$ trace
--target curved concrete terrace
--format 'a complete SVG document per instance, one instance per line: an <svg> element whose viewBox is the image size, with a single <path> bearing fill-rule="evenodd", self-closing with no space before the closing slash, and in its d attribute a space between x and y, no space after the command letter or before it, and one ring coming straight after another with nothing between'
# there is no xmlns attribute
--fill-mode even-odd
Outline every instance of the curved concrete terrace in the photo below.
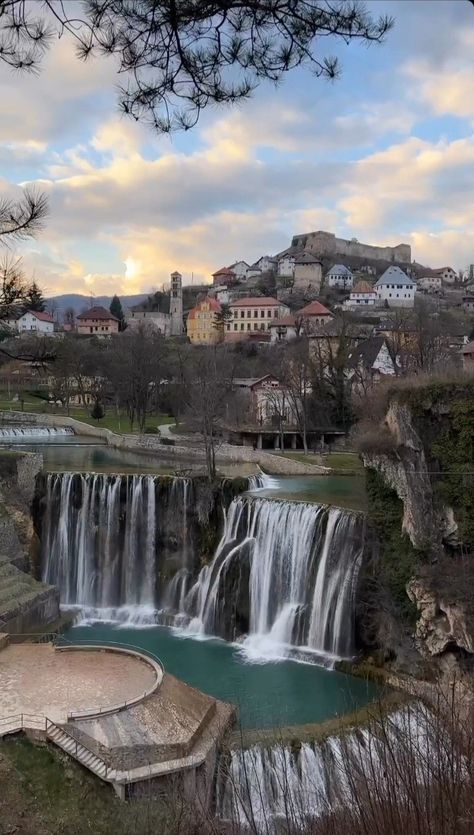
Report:
<svg viewBox="0 0 474 835"><path fill-rule="evenodd" d="M0 719L17 714L30 714L44 716L55 722L64 723L73 718L88 717L112 713L132 704L137 704L160 687L163 674L160 666L139 653L108 647L64 647L59 651L51 644L25 644L10 644L0 651Z"/></svg>

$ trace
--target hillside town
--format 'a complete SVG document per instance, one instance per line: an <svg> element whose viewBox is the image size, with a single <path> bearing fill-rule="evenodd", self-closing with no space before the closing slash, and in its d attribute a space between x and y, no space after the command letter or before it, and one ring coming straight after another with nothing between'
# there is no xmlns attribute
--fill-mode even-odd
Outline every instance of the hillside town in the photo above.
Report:
<svg viewBox="0 0 474 835"><path fill-rule="evenodd" d="M99 418L120 403L143 422L164 402L177 420L182 418L191 426L196 420L194 408L170 393L187 380L211 373L222 398L212 416L217 435L238 444L307 450L309 446L339 443L346 436L369 391L386 379L444 369L474 371L474 266L460 274L449 266L429 268L413 260L409 244L380 247L338 238L332 233L320 231L293 237L290 246L273 256L264 255L251 265L242 259L213 272L209 284L185 285L180 271L172 272L168 289L151 294L127 309L116 295L108 308L93 302L80 312L67 310L62 324L54 313L54 299L48 304L37 287L30 305L27 301L11 307L2 324L3 346L9 347L0 367L0 386L21 401L27 392L37 391L44 401L69 410L73 405L94 409ZM138 357L126 393L115 364L128 352ZM23 357L25 340L33 360L25 364ZM205 369L212 356L218 357L219 368ZM55 353L55 363L36 359L35 352L41 357ZM155 353L154 362L142 358L149 352Z"/></svg>

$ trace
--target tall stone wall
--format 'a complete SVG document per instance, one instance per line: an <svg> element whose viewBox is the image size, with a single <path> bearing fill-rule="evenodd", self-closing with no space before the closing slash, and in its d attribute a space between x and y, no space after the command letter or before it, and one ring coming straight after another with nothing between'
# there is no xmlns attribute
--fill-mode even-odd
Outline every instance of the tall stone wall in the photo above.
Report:
<svg viewBox="0 0 474 835"><path fill-rule="evenodd" d="M407 244L400 244L396 246L375 246L361 243L356 240L349 240L338 238L332 233L318 231L313 233L294 236L292 242L292 246L299 246L320 256L329 255L344 257L357 257L369 260L396 262L411 264L411 247Z"/></svg>

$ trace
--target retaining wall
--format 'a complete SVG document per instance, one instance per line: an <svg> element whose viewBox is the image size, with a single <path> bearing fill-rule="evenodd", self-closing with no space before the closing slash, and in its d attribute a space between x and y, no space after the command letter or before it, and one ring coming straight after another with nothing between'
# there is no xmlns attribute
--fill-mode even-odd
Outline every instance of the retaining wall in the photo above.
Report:
<svg viewBox="0 0 474 835"><path fill-rule="evenodd" d="M0 417L4 422L51 426L70 426L76 434L98 438L114 448L141 453L152 454L169 461L186 459L205 462L205 449L194 439L189 439L189 446L185 442L179 443L180 437L176 436L177 443L173 446L160 444L160 437L156 435L144 435L116 434L110 430L89 425L64 415L48 415L18 412L2 412ZM240 446L224 443L219 445L216 451L216 460L221 462L242 463L252 463L270 473L283 475L326 474L330 472L329 468L288 459L283 456L245 446Z"/></svg>

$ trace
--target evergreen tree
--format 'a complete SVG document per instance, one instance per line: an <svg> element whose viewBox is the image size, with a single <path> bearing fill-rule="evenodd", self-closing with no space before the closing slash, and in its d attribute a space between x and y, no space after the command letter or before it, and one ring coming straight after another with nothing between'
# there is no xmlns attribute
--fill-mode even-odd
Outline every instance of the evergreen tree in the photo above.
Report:
<svg viewBox="0 0 474 835"><path fill-rule="evenodd" d="M91 411L91 417L99 422L105 415L105 411L99 399L95 399L93 407Z"/></svg>
<svg viewBox="0 0 474 835"><path fill-rule="evenodd" d="M124 314L120 300L118 296L114 295L111 302L109 309L111 314L117 318L119 322L119 331L123 331L126 327L126 323Z"/></svg>
<svg viewBox="0 0 474 835"><path fill-rule="evenodd" d="M24 309L30 311L41 312L45 312L46 303L42 291L34 281L27 289L26 291L24 303Z"/></svg>

